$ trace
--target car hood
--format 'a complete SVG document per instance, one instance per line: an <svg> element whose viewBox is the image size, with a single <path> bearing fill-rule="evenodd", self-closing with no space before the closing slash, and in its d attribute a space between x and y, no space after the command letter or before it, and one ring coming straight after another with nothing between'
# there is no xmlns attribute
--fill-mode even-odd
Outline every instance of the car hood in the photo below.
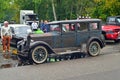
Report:
<svg viewBox="0 0 120 80"><path fill-rule="evenodd" d="M111 30L116 29L120 29L120 26L114 25L103 25L102 28L102 30Z"/></svg>
<svg viewBox="0 0 120 80"><path fill-rule="evenodd" d="M23 38L27 38L28 34L16 34L16 36L20 38L20 37Z"/></svg>

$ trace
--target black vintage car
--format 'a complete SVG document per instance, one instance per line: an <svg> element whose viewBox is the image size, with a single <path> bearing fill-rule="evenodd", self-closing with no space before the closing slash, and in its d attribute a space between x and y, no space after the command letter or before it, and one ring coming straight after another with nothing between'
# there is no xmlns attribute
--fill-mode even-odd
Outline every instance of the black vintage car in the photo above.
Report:
<svg viewBox="0 0 120 80"><path fill-rule="evenodd" d="M50 22L48 23L50 31L51 32L40 34L29 34L27 41L21 41L21 45L19 45L18 49L19 54L26 55L27 55L30 62L38 63L42 63L46 61L47 57L51 55L55 55L68 54L78 52L85 52L89 54L91 56L96 56L100 53L101 49L102 48L106 45L105 44L104 38L102 34L101 27L101 20L99 19L82 19L78 20L72 20L56 21Z"/></svg>

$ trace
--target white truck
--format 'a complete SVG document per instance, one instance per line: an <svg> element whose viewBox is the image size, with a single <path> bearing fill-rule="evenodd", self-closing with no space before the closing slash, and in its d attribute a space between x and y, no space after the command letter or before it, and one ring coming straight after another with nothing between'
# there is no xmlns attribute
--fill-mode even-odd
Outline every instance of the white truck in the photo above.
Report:
<svg viewBox="0 0 120 80"><path fill-rule="evenodd" d="M35 14L33 10L20 10L20 24L24 24L31 25L34 20L36 20L36 21L38 24L39 26L39 20L37 14Z"/></svg>

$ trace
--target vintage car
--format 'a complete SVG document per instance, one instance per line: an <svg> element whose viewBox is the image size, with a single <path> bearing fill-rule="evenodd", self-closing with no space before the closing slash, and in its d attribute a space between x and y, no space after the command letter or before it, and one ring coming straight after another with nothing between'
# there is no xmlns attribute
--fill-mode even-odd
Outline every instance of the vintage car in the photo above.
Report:
<svg viewBox="0 0 120 80"><path fill-rule="evenodd" d="M29 34L28 38L27 36L27 41L22 40L18 48L18 55L24 55L29 56L26 58L30 60L29 61L33 63L37 63L37 64L45 62L47 60L48 56L53 55L58 55L69 54L73 53L73 54L77 52L83 52L87 53L91 56L97 56L100 52L102 47L103 48L105 46L105 42L104 38L102 34L101 25L101 20L99 19L82 19L78 20L72 20L56 21L50 22L48 23L50 30L50 32L41 34Z"/></svg>
<svg viewBox="0 0 120 80"><path fill-rule="evenodd" d="M102 31L103 29L104 36L106 40L115 40L113 41L118 42L120 39L120 16L110 16L112 17L108 17L107 20L106 24L102 26Z"/></svg>
<svg viewBox="0 0 120 80"><path fill-rule="evenodd" d="M26 39L29 33L33 31L32 30L30 26L27 25L24 25L24 24L9 24L8 26L10 26L12 32L12 39L10 43L12 47L13 46L13 47L17 47L18 42L21 41L21 40ZM0 34L1 34L1 30L0 30ZM1 28L0 29L1 29ZM1 35L0 36L1 36Z"/></svg>

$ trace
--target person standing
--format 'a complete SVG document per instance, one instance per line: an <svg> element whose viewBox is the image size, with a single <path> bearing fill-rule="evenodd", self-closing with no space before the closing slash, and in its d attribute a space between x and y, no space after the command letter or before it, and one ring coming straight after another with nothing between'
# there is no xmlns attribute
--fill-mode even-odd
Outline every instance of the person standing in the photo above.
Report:
<svg viewBox="0 0 120 80"><path fill-rule="evenodd" d="M46 19L44 22L44 25L42 29L40 30L42 30L46 33L50 31L50 26L49 28L48 21Z"/></svg>
<svg viewBox="0 0 120 80"><path fill-rule="evenodd" d="M38 27L38 25L35 19L34 22L31 24L32 28L33 31L37 31Z"/></svg>
<svg viewBox="0 0 120 80"><path fill-rule="evenodd" d="M40 22L40 29L43 30L44 25L44 21L42 19Z"/></svg>
<svg viewBox="0 0 120 80"><path fill-rule="evenodd" d="M7 52L5 51L9 52L10 50L10 42L12 38L12 33L10 27L7 25L9 24L8 21L4 21L4 26L2 26L1 31L1 36L3 48L3 52Z"/></svg>

